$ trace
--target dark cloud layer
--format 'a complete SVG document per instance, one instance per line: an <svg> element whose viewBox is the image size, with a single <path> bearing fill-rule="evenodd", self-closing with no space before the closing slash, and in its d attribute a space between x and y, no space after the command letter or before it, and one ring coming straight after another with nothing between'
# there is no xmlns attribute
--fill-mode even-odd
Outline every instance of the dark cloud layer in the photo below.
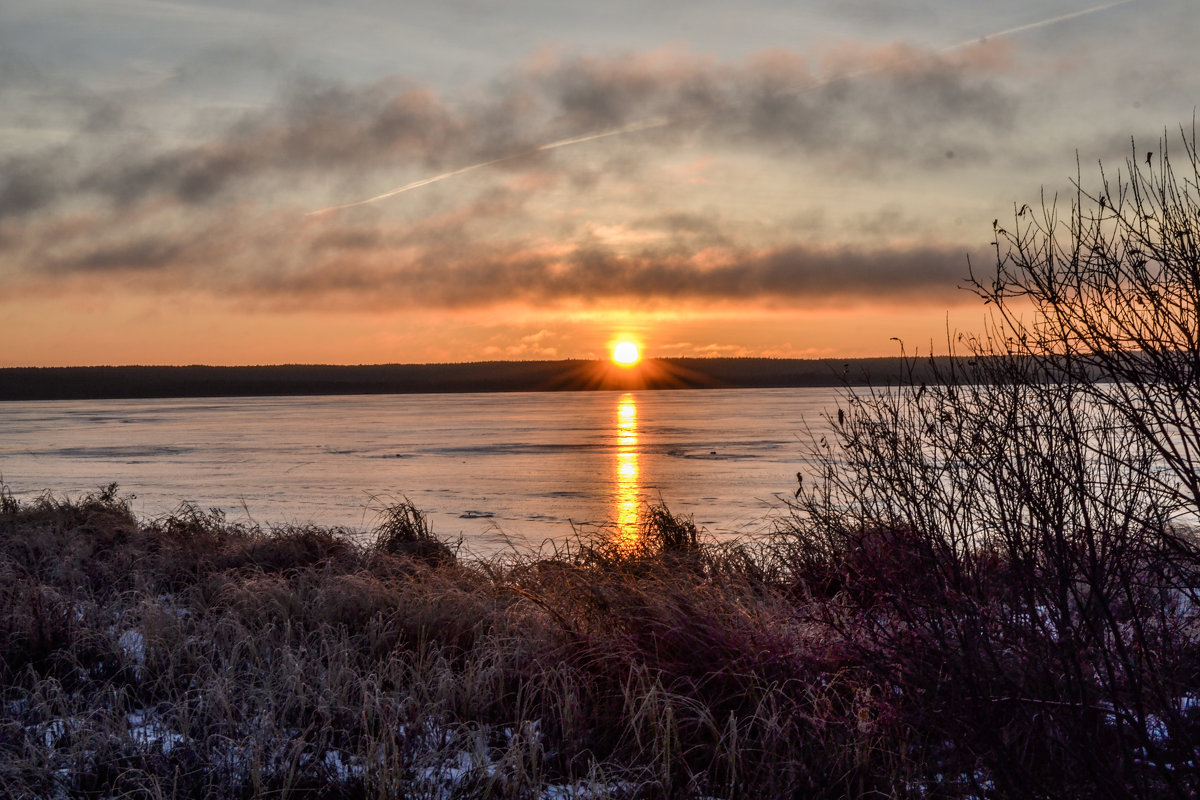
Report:
<svg viewBox="0 0 1200 800"><path fill-rule="evenodd" d="M499 298L539 306L556 306L568 302L602 305L612 301L636 305L774 303L795 307L824 306L869 298L897 303L953 301L967 265L964 252L952 249L924 248L897 251L821 250L796 245L761 251L735 250L697 254L648 252L623 255L601 248L577 251L564 258L547 258L521 250L442 263L439 269L361 270L338 263L273 285L270 294L317 298L371 291L395 304L408 306L424 302L450 308L488 306Z"/></svg>
<svg viewBox="0 0 1200 800"><path fill-rule="evenodd" d="M456 217L423 226L349 225L332 218L290 228L287 216L231 216L198 222L185 235L160 232L137 225L140 233L89 239L92 224L54 224L34 230L41 275L49 288L70 280L138 291L201 291L212 296L290 308L475 309L514 303L546 308L619 303L627 307L662 307L677 303L774 305L800 308L852 304L865 300L896 304L927 302L942 305L961 299L956 288L966 272L966 252L954 245L872 249L795 244L755 248L702 228L696 235L728 243L691 248L686 238L669 246L618 249L595 242L556 247L526 240L474 240L458 234L462 220ZM26 283L35 288L40 282L35 276Z"/></svg>

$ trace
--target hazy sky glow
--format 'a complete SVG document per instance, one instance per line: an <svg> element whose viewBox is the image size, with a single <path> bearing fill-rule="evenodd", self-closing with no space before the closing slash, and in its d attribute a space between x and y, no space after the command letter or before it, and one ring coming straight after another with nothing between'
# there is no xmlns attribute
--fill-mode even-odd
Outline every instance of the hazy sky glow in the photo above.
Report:
<svg viewBox="0 0 1200 800"><path fill-rule="evenodd" d="M578 4L547 0L416 0L406 3L230 2L175 0L6 0L0 11L0 365L357 363L604 357L618 335L641 341L648 356L711 355L845 356L894 354L896 336L925 351L952 327L977 328L983 308L958 287L970 257L988 267L992 219L1068 187L1078 151L1086 184L1100 159L1115 169L1129 155L1131 135L1144 153L1191 121L1200 96L1200 9L1194 0L1129 0L1123 3L846 0Z"/></svg>

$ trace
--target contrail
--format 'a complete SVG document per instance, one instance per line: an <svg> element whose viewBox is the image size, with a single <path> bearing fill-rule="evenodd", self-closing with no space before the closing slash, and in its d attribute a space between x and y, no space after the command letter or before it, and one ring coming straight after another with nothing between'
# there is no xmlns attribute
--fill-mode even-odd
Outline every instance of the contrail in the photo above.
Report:
<svg viewBox="0 0 1200 800"><path fill-rule="evenodd" d="M318 215L377 202L430 184L537 152L542 152L613 136L627 134L667 125L670 121L660 117L635 122L625 126L600 132L562 139L527 150L487 161L474 164L434 176L415 181L381 194L366 199L345 204L330 206L310 212L306 216Z"/></svg>
<svg viewBox="0 0 1200 800"><path fill-rule="evenodd" d="M1117 0L1116 2L1112 2L1070 13L1014 27L946 47L943 52L966 47L989 39L1009 36L1014 34L1055 24L1110 9L1137 1L1138 0Z"/></svg>
<svg viewBox="0 0 1200 800"><path fill-rule="evenodd" d="M1139 0L1116 0L1108 3L1014 27L966 40L937 49L936 53L946 53L985 43L990 39L1002 38L1023 32L1060 23L1138 1ZM852 72L830 77L796 91L800 93L832 84L839 83L883 71L885 67L871 67ZM916 61L914 56L905 61Z"/></svg>
<svg viewBox="0 0 1200 800"><path fill-rule="evenodd" d="M547 151L608 137L627 134L667 125L671 122L663 116L635 122L615 129L563 139L509 155L463 167L458 169L409 183L384 193L362 200L339 205L334 205L308 212L307 216L313 216L374 203L434 183L521 157L531 153ZM1134 0L1116 0L1104 4L1022 25L967 40L941 48L938 52L947 52L975 45L988 40L1005 37L1026 31L1053 25L1138 1ZM879 71L879 67L830 78L796 91L804 92L836 82L850 80Z"/></svg>

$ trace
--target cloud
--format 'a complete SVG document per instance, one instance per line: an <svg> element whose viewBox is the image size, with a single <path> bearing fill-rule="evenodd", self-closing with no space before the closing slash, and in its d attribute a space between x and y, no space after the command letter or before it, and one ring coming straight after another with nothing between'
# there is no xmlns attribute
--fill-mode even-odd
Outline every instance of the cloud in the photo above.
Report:
<svg viewBox="0 0 1200 800"><path fill-rule="evenodd" d="M239 114L231 123L192 127L211 136L156 134L129 96L95 97L75 136L59 146L0 163L0 284L42 292L76 286L151 293L198 291L248 304L287 308L474 309L518 304L542 308L607 304L642 307L687 303L825 306L880 301L952 302L965 268L964 246L951 242L886 244L879 230L862 246L808 239L767 220L746 221L730 210L645 202L657 188L645 177L687 144L704 155L686 166L686 184L726 153L760 160L799 159L864 172L934 168L949 148L982 147L1015 118L1015 104L994 79L1008 64L1001 55L944 57L902 48L845 47L816 59L777 49L731 64L672 49L618 58L543 55L513 69L483 92L447 99L400 77L359 86L296 77L276 103ZM317 204L362 199L389 175L427 176L501 158L488 180L446 181L399 214L382 202L318 218L304 215ZM631 132L602 140L611 157L602 169L561 154L590 143L545 146L627 128ZM636 188L616 200L608 217L593 200L601 183L608 190L623 181ZM529 352L550 352L553 344L522 342Z"/></svg>
<svg viewBox="0 0 1200 800"><path fill-rule="evenodd" d="M546 145L628 127L631 152L648 160L686 138L714 147L840 158L865 170L890 164L927 164L926 152L965 151L1012 124L1016 103L994 82L997 64L976 58L939 56L903 48L848 48L834 59L833 75L821 75L801 54L771 50L738 63L721 63L683 51L667 50L618 58L549 57L522 66L473 97L444 99L402 77L357 86L309 78L294 78L276 103L244 113L206 140L185 142L157 136L144 123L130 129L125 139L113 133L138 101L128 92L89 99L92 108L69 145L0 165L0 215L24 215L82 199L125 207L150 198L192 206L249 196L279 204L296 202L296 191L322 186L362 192L382 169L392 175L406 170L415 178L503 158L505 169L521 170L550 156L538 151ZM643 130L648 120L670 122L663 130ZM89 135L102 122L108 137ZM329 204L362 198L328 197Z"/></svg>
<svg viewBox="0 0 1200 800"><path fill-rule="evenodd" d="M584 236L568 241L537 237L476 239L463 234L484 211L475 206L420 225L347 225L334 218L298 225L290 215L241 213L213 214L187 228L188 236L157 231L154 214L126 219L126 228L115 230L104 221L84 217L32 225L24 238L0 237L0 257L23 268L25 288L51 290L72 283L133 292L198 291L239 302L285 308L472 309L519 305L544 309L619 304L624 307L659 308L680 304L731 305L747 304L797 308L837 306L865 302L946 304L962 298L956 288L966 272L966 252L954 244L862 247L793 243L765 248L734 236L714 237L697 222L704 245L672 239L617 248ZM522 198L501 197L490 200L497 215ZM525 346L543 345L544 332L531 334Z"/></svg>
<svg viewBox="0 0 1200 800"><path fill-rule="evenodd" d="M0 94L19 89L41 88L45 86L46 81L42 72L28 56L14 50L11 46L0 42Z"/></svg>

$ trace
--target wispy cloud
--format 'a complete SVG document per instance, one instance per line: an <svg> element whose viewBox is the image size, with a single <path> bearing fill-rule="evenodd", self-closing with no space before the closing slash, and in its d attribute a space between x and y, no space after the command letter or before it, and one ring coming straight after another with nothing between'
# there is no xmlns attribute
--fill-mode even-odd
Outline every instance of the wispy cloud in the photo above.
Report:
<svg viewBox="0 0 1200 800"><path fill-rule="evenodd" d="M586 223L594 178L565 153L602 144L620 157L625 175L644 174L685 146L721 157L839 162L838 169L865 174L938 169L946 150L990 149L1019 116L1019 106L996 78L1011 66L1000 45L951 57L902 47L846 47L818 58L776 49L730 64L676 49L608 58L542 54L517 66L476 95L444 98L408 80L390 79L360 86L296 78L276 104L246 112L203 139L157 136L141 124L122 135L121 119L134 102L127 94L107 99L110 121L105 136L94 135L94 116L66 143L0 164L0 279L28 288L105 283L143 292L196 291L284 307L474 308L516 303L537 306L749 302L805 306L918 297L944 303L965 270L964 247L952 241L871 246L812 240L729 220L713 209L648 208L633 199L603 226L624 236L621 243L597 236ZM504 180L452 186L425 210L389 216L389 198L487 166ZM372 193L391 174L424 176ZM313 217L305 212L321 206L336 213ZM853 80L830 80L848 71L861 75Z"/></svg>
<svg viewBox="0 0 1200 800"><path fill-rule="evenodd" d="M857 81L831 81L817 73L801 55L781 51L765 53L741 63L723 64L685 52L665 51L623 58L551 57L529 63L500 80L478 101L448 100L400 78L358 87L313 80L297 80L277 105L243 114L216 137L183 145L157 139L142 125L124 137L93 138L84 125L70 143L36 155L23 154L0 165L0 214L18 217L84 198L125 206L151 198L192 205L246 198L287 204L297 189L355 180L366 187L381 170L437 171L368 197L378 200L456 174L610 136L670 125L667 133L642 140L645 158L687 136L720 147L768 146L781 151L802 150L812 158L836 153L871 163L886 153L889 160L919 161L904 150L967 144L1011 125L1015 104L991 78L997 65L943 57L902 48L862 49L839 56L837 70L853 62L870 71ZM124 97L97 104L119 120ZM261 183L269 178L276 194L265 197ZM362 197L326 205L355 205Z"/></svg>

